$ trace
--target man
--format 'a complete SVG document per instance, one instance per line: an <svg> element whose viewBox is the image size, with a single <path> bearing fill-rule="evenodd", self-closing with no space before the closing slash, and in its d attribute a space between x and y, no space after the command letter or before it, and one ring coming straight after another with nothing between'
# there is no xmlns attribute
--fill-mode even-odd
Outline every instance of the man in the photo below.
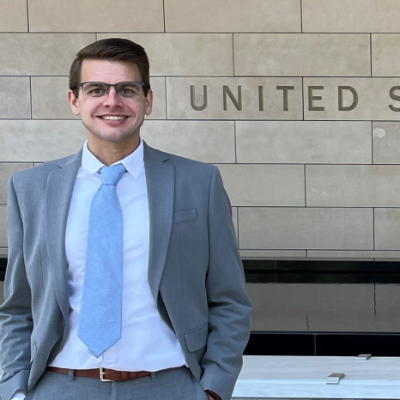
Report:
<svg viewBox="0 0 400 400"><path fill-rule="evenodd" d="M71 67L68 97L72 113L80 115L87 132L87 140L78 154L14 174L10 179L8 190L8 229L9 257L5 287L5 300L0 309L0 331L1 365L4 371L0 384L1 400L24 399L156 399L230 399L241 365L242 353L249 337L251 307L246 292L244 278L231 219L230 205L216 167L175 156L150 148L140 138L140 128L146 115L151 113L153 96L149 81L149 63L144 49L130 40L106 39L91 44L80 51Z"/></svg>

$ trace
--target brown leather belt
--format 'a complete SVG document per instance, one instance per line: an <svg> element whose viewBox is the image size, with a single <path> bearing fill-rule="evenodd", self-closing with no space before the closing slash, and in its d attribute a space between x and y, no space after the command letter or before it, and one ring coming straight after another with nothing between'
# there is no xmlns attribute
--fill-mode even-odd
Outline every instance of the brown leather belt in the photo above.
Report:
<svg viewBox="0 0 400 400"><path fill-rule="evenodd" d="M133 372L125 371L119 371L103 368L98 369L73 370L73 375L79 377L97 378L103 381L123 381L134 380L140 378L151 376L151 372L145 371L137 371ZM48 371L64 374L70 374L70 369L54 367L47 367Z"/></svg>

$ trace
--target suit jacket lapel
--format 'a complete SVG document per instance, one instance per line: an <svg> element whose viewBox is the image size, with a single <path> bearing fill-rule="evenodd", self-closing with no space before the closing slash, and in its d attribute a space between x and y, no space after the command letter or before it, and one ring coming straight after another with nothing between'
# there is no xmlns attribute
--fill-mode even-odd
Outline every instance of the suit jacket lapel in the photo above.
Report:
<svg viewBox="0 0 400 400"><path fill-rule="evenodd" d="M160 284L165 265L172 227L175 183L175 174L173 166L165 162L170 157L166 154L151 148L144 143L144 161L148 193L150 220L150 252L148 278L153 297L157 301ZM65 250L65 234L69 208L77 173L81 164L82 151L61 161L57 164L60 168L50 172L47 183L46 191L47 195L46 201L47 217L47 246L57 298L61 310L65 319L67 319L69 306L67 276L67 260Z"/></svg>
<svg viewBox="0 0 400 400"><path fill-rule="evenodd" d="M166 261L172 226L174 201L175 181L175 176L174 167L165 161L170 157L166 154L149 147L144 143L144 160L148 193L150 220L150 252L148 278L153 298L157 301L160 284Z"/></svg>
<svg viewBox="0 0 400 400"><path fill-rule="evenodd" d="M77 173L81 164L82 151L77 154L62 160L58 164L59 168L51 171L48 177L46 191L47 196L46 200L47 218L47 246L50 263L50 267L53 269L52 274L54 281L55 289L59 305L65 319L68 319L68 313L69 305L67 279L67 260L65 250L65 233L70 203L76 178Z"/></svg>

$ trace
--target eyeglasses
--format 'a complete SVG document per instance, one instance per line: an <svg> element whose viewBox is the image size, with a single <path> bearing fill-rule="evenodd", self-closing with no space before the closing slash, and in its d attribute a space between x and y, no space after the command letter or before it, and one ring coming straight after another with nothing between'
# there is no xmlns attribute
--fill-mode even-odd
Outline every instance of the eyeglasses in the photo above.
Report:
<svg viewBox="0 0 400 400"><path fill-rule="evenodd" d="M85 82L79 83L79 87L81 88L84 95L90 97L102 97L109 93L110 87L115 87L116 93L122 97L127 98L139 98L143 92L145 86L143 82L129 81L125 81L114 84L109 84L102 82Z"/></svg>

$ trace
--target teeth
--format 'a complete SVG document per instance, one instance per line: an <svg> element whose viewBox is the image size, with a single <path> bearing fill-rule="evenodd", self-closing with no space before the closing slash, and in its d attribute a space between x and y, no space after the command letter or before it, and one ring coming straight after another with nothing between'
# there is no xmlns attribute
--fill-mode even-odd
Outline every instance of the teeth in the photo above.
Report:
<svg viewBox="0 0 400 400"><path fill-rule="evenodd" d="M101 118L105 119L110 120L121 120L125 118L124 116L104 116Z"/></svg>

